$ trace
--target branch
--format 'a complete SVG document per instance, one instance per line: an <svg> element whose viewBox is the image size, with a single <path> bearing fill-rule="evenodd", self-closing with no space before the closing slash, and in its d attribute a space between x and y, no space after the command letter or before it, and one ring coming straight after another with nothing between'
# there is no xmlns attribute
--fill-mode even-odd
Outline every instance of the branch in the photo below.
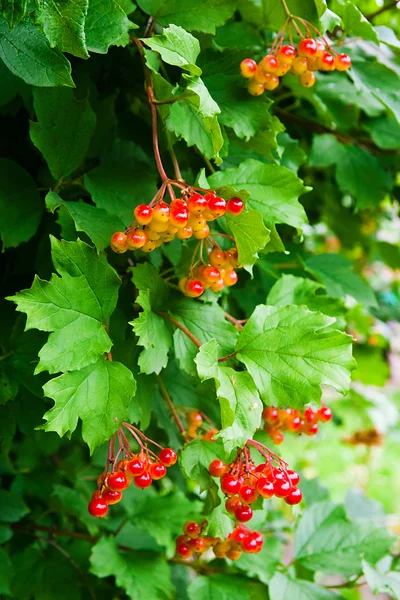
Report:
<svg viewBox="0 0 400 600"><path fill-rule="evenodd" d="M171 398L169 395L167 390L160 376L157 374L156 379L158 384L162 395L164 399L169 407L172 414L174 420L181 434L185 434L185 429L179 416L175 408Z"/></svg>
<svg viewBox="0 0 400 600"><path fill-rule="evenodd" d="M367 15L365 15L366 19L370 20L381 14L387 10L391 9L396 7L398 0L392 0L392 1L373 12Z"/></svg>
<svg viewBox="0 0 400 600"><path fill-rule="evenodd" d="M200 348L202 344L201 343L186 327L174 318L167 313L156 311L155 310L156 314L157 314L166 320L170 321L173 324L185 334L198 348Z"/></svg>
<svg viewBox="0 0 400 600"><path fill-rule="evenodd" d="M224 362L229 360L235 357L238 353L237 351L234 352L226 356L222 357L218 359L218 362Z"/></svg>

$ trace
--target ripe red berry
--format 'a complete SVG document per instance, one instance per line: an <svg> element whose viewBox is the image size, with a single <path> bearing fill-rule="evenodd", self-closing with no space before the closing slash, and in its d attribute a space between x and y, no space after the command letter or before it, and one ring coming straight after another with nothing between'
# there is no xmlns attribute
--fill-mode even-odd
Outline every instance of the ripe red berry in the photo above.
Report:
<svg viewBox="0 0 400 600"><path fill-rule="evenodd" d="M257 69L257 64L254 60L247 58L242 61L240 65L240 70L243 77L248 78L252 78L255 73Z"/></svg>
<svg viewBox="0 0 400 600"><path fill-rule="evenodd" d="M134 249L142 248L148 240L146 233L140 229L136 229L129 232L127 236L127 241L129 249L136 250Z"/></svg>
<svg viewBox="0 0 400 600"><path fill-rule="evenodd" d="M332 412L330 408L326 406L322 406L319 410L317 414L317 417L320 421L325 422L329 422L332 418Z"/></svg>
<svg viewBox="0 0 400 600"><path fill-rule="evenodd" d="M197 538L201 533L201 528L199 524L193 521L189 521L184 524L183 530L185 534L191 538Z"/></svg>
<svg viewBox="0 0 400 600"><path fill-rule="evenodd" d="M129 462L128 467L129 470L132 475L135 476L141 475L145 470L145 466L146 466L144 461L138 458L134 458Z"/></svg>
<svg viewBox="0 0 400 600"><path fill-rule="evenodd" d="M177 455L173 449L169 448L164 448L164 449L160 451L158 457L161 463L167 467L173 466L176 462L177 460Z"/></svg>
<svg viewBox="0 0 400 600"><path fill-rule="evenodd" d="M226 494L233 495L239 492L241 484L238 478L230 474L224 474L221 479L221 490Z"/></svg>
<svg viewBox="0 0 400 600"><path fill-rule="evenodd" d="M92 499L89 503L88 507L88 511L91 516L99 518L102 518L107 514L108 510L108 505L105 501L105 500L100 497L98 498Z"/></svg>
<svg viewBox="0 0 400 600"><path fill-rule="evenodd" d="M209 470L210 474L214 477L220 477L226 473L228 467L227 466L223 461L219 459L216 459L211 462L209 466Z"/></svg>
<svg viewBox="0 0 400 600"><path fill-rule="evenodd" d="M177 238L182 240L189 239L193 234L193 230L190 226L186 226L177 230L176 236Z"/></svg>
<svg viewBox="0 0 400 600"><path fill-rule="evenodd" d="M284 440L284 434L279 429L273 428L269 428L268 432L272 441L273 441L275 445L280 445Z"/></svg>
<svg viewBox="0 0 400 600"><path fill-rule="evenodd" d="M319 59L319 68L324 71L329 71L334 70L335 66L335 59L331 53L325 51Z"/></svg>
<svg viewBox="0 0 400 600"><path fill-rule="evenodd" d="M275 56L271 55L266 55L262 60L260 64L261 67L265 73L271 74L275 74L277 70L278 66L278 62Z"/></svg>
<svg viewBox="0 0 400 600"><path fill-rule="evenodd" d="M274 490L274 494L278 497L280 498L284 498L289 494L292 487L289 477L284 479L276 479L273 484Z"/></svg>
<svg viewBox="0 0 400 600"><path fill-rule="evenodd" d="M185 292L187 296L194 298L198 297L202 295L204 291L204 287L201 281L196 279L188 279L185 288L186 292Z"/></svg>
<svg viewBox="0 0 400 600"><path fill-rule="evenodd" d="M183 542L179 544L177 544L176 550L178 555L182 558L188 558L192 555L192 551L190 547L187 543Z"/></svg>
<svg viewBox="0 0 400 600"><path fill-rule="evenodd" d="M197 214L201 214L207 207L208 203L206 199L200 194L194 192L189 198L187 202L187 206L190 213Z"/></svg>
<svg viewBox="0 0 400 600"><path fill-rule="evenodd" d="M346 54L340 54L335 57L335 68L339 71L344 71L351 67L351 58Z"/></svg>
<svg viewBox="0 0 400 600"><path fill-rule="evenodd" d="M169 206L165 202L161 201L153 208L152 219L153 220L160 223L167 223L169 219L170 210Z"/></svg>
<svg viewBox="0 0 400 600"><path fill-rule="evenodd" d="M223 198L217 197L213 197L209 199L208 205L208 209L211 213L213 215L217 217L221 217L225 214L226 210L226 202Z"/></svg>
<svg viewBox="0 0 400 600"><path fill-rule="evenodd" d="M128 244L127 235L123 232L115 232L111 238L110 245L111 249L115 252L120 254L121 253L125 253L128 249Z"/></svg>
<svg viewBox="0 0 400 600"><path fill-rule="evenodd" d="M240 198L234 197L230 199L229 199L226 205L226 210L229 214L234 215L239 215L242 211L244 207L244 202Z"/></svg>
<svg viewBox="0 0 400 600"><path fill-rule="evenodd" d="M244 503L249 504L254 503L257 498L258 494L256 490L253 486L249 485L242 485L239 491L239 495L241 499Z"/></svg>
<svg viewBox="0 0 400 600"><path fill-rule="evenodd" d="M287 64L291 64L294 60L296 56L296 51L294 47L289 45L284 45L279 49L278 54L280 61Z"/></svg>
<svg viewBox="0 0 400 600"><path fill-rule="evenodd" d="M249 529L244 525L238 525L233 531L231 535L231 539L235 542L241 544L246 537L249 533Z"/></svg>
<svg viewBox="0 0 400 600"><path fill-rule="evenodd" d="M189 544L192 550L199 553L204 551L207 550L208 545L205 539L201 537L198 537L191 540L190 540Z"/></svg>
<svg viewBox="0 0 400 600"><path fill-rule="evenodd" d="M292 486L296 486L299 482L300 481L300 477L298 473L295 471L291 469L287 469L287 474L289 478L292 485Z"/></svg>
<svg viewBox="0 0 400 600"><path fill-rule="evenodd" d="M309 436L315 436L318 432L319 426L318 428L318 423L313 423L315 424L312 424L307 427L306 428L304 432Z"/></svg>
<svg viewBox="0 0 400 600"><path fill-rule="evenodd" d="M297 50L298 51L298 55L304 57L310 57L314 56L317 50L317 44L315 39L311 38L304 38L299 42Z"/></svg>
<svg viewBox="0 0 400 600"><path fill-rule="evenodd" d="M295 505L300 503L302 499L302 494L301 490L295 487L293 487L290 492L285 498L285 502L290 505Z"/></svg>
<svg viewBox="0 0 400 600"><path fill-rule="evenodd" d="M206 266L202 271L202 278L206 283L210 283L210 284L218 282L221 278L221 276L220 272L216 267L210 266Z"/></svg>
<svg viewBox="0 0 400 600"><path fill-rule="evenodd" d="M118 503L122 498L122 493L121 491L113 490L106 488L102 493L102 497L105 502L109 505L112 505Z"/></svg>
<svg viewBox="0 0 400 600"><path fill-rule="evenodd" d="M294 432L298 431L300 429L302 422L302 420L300 416L293 414L288 417L286 421L286 426L289 431Z"/></svg>
<svg viewBox="0 0 400 600"><path fill-rule="evenodd" d="M157 462L157 463L152 464L150 468L150 473L153 480L158 480L162 478L166 475L167 471L166 467L162 464Z"/></svg>
<svg viewBox="0 0 400 600"><path fill-rule="evenodd" d="M304 419L306 422L307 423L312 424L316 422L317 420L317 412L312 409L314 408L310 407L307 407L304 412Z"/></svg>
<svg viewBox="0 0 400 600"><path fill-rule="evenodd" d="M231 496L226 500L225 505L227 512L234 514L235 510L240 506L242 506L242 502L238 496Z"/></svg>
<svg viewBox="0 0 400 600"><path fill-rule="evenodd" d="M144 204L139 204L134 210L134 216L138 224L143 225L147 225L152 220L152 216L153 210L152 208Z"/></svg>
<svg viewBox="0 0 400 600"><path fill-rule="evenodd" d="M269 407L264 408L262 415L263 420L267 423L271 425L276 423L278 421L279 417L279 412L277 408L271 406L267 406Z"/></svg>
<svg viewBox="0 0 400 600"><path fill-rule="evenodd" d="M209 261L211 265L217 268L222 268L224 265L226 261L227 257L225 252L219 248L214 248L211 252L209 256Z"/></svg>
<svg viewBox="0 0 400 600"><path fill-rule="evenodd" d="M150 486L152 482L152 477L150 473L146 471L134 478L134 484L139 488L144 489Z"/></svg>
<svg viewBox="0 0 400 600"><path fill-rule="evenodd" d="M264 477L260 477L257 482L256 487L257 491L262 498L266 498L267 499L271 498L274 494L274 484L266 478Z"/></svg>
<svg viewBox="0 0 400 600"><path fill-rule="evenodd" d="M121 491L127 488L129 484L128 480L124 472L120 471L116 471L108 475L107 482L107 487L112 490Z"/></svg>
<svg viewBox="0 0 400 600"><path fill-rule="evenodd" d="M252 532L243 539L242 543L242 547L244 552L249 553L257 553L261 551L263 544L263 539L261 535L257 532Z"/></svg>
<svg viewBox="0 0 400 600"><path fill-rule="evenodd" d="M245 505L240 507L237 507L234 514L237 521L243 522L247 522L251 519L253 515L253 511L250 506Z"/></svg>
<svg viewBox="0 0 400 600"><path fill-rule="evenodd" d="M181 200L177 200L172 202L170 206L170 214L169 221L170 219L170 224L178 228L182 228L186 226L189 218L189 214L186 202Z"/></svg>

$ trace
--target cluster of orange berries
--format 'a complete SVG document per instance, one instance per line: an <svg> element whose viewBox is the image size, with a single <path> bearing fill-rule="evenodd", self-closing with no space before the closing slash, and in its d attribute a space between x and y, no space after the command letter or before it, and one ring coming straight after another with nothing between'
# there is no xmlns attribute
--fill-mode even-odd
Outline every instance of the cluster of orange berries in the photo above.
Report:
<svg viewBox="0 0 400 600"><path fill-rule="evenodd" d="M204 441L215 441L214 436L219 431L209 422L205 421L202 414L197 410L192 410L186 414L187 429L184 434L186 439L191 440L197 438Z"/></svg>
<svg viewBox="0 0 400 600"><path fill-rule="evenodd" d="M216 558L227 558L234 561L239 559L242 553L256 553L260 552L263 546L263 538L262 534L256 531L252 531L242 524L236 526L234 530L229 534L225 541L218 537L201 536L207 522L199 524L194 521L190 521L184 524L183 530L184 534L179 536L176 540L176 553L182 558L187 559L196 554L201 554L211 548Z"/></svg>
<svg viewBox="0 0 400 600"><path fill-rule="evenodd" d="M210 232L208 223L222 216L227 212L232 215L239 215L244 207L244 203L240 198L234 197L227 200L217 196L215 192L211 191L203 196L198 193L192 193L186 200L186 196L182 198L172 200L170 204L160 200L154 207L144 204L138 205L134 210L135 222L124 232L117 232L112 235L110 245L112 250L117 253L125 253L128 249L133 250L141 249L145 252L151 252L164 243L170 243L175 237L184 240L194 237L201 240L207 237Z"/></svg>
<svg viewBox="0 0 400 600"><path fill-rule="evenodd" d="M241 74L246 78L250 79L248 86L249 93L256 96L260 95L266 90L272 90L278 87L281 77L289 72L298 76L300 84L305 87L312 87L315 82L315 71L346 71L351 65L351 58L345 53L336 54L327 51L325 43L317 39L311 38L303 38L298 44L297 49L290 45L283 45L276 51L265 56L258 64L252 59L244 59L240 66Z"/></svg>
<svg viewBox="0 0 400 600"><path fill-rule="evenodd" d="M282 409L271 406L264 409L262 415L264 423L264 429L276 445L280 445L284 439L283 431L287 431L300 434L304 433L309 436L315 436L318 432L318 422L329 422L332 418L332 412L330 408L324 405L320 409L315 410L311 407L307 407L304 412L290 408L286 409Z"/></svg>
<svg viewBox="0 0 400 600"><path fill-rule="evenodd" d="M188 297L198 297L202 295L207 288L214 292L219 292L226 286L230 287L236 284L238 280L238 276L234 268L241 268L238 264L238 252L235 246L226 251L216 247L211 250L208 259L208 264L202 264L192 269L188 276L180 279L178 284L181 291Z"/></svg>

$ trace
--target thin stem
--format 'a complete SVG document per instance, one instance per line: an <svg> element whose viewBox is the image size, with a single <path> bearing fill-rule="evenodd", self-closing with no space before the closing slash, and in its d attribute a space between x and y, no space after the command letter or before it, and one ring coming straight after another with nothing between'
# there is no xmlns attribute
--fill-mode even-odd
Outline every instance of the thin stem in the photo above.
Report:
<svg viewBox="0 0 400 600"><path fill-rule="evenodd" d="M292 15L289 9L285 0L281 0L281 3L285 12L286 16L287 14L288 19L291 19L292 17Z"/></svg>
<svg viewBox="0 0 400 600"><path fill-rule="evenodd" d="M174 150L172 147L169 151L173 165L176 178L179 181L184 181L181 173L179 164Z"/></svg>
<svg viewBox="0 0 400 600"><path fill-rule="evenodd" d="M202 344L201 343L187 328L174 318L167 313L161 312L156 311L156 315L157 314L165 319L169 321L179 329L199 348L200 348Z"/></svg>
<svg viewBox="0 0 400 600"><path fill-rule="evenodd" d="M173 418L181 434L185 434L185 428L177 412L170 396L160 376L158 374L156 377L161 393L171 412Z"/></svg>
<svg viewBox="0 0 400 600"><path fill-rule="evenodd" d="M224 312L224 314L225 318L236 326L239 330L243 329L243 322L247 322L247 318L246 320L239 320L234 317L228 313L226 312Z"/></svg>
<svg viewBox="0 0 400 600"><path fill-rule="evenodd" d="M232 236L231 235L217 232L210 232L209 236L214 236L223 237L229 239L233 241L235 241L235 238Z"/></svg>
<svg viewBox="0 0 400 600"><path fill-rule="evenodd" d="M229 360L235 357L238 353L237 351L234 352L226 356L222 357L218 359L218 362L224 362Z"/></svg>
<svg viewBox="0 0 400 600"><path fill-rule="evenodd" d="M398 2L398 0L392 0L392 1L373 12L364 16L369 20L370 20L381 14L387 10L392 9L390 8L395 8Z"/></svg>
<svg viewBox="0 0 400 600"><path fill-rule="evenodd" d="M0 356L0 362L6 359L14 353L14 351L10 351Z"/></svg>

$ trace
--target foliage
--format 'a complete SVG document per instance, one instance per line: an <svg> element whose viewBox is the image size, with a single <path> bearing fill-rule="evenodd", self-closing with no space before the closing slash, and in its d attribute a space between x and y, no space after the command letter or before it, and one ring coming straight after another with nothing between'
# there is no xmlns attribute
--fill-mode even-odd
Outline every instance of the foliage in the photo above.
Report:
<svg viewBox="0 0 400 600"><path fill-rule="evenodd" d="M0 99L3 153L0 162L0 231L2 279L0 330L0 597L22 600L128 598L135 600L240 600L362 600L362 588L400 600L400 568L394 533L398 533L400 485L397 476L399 397L398 384L400 289L399 151L400 147L400 11L390 2L339 0L72 0L6 0L0 10ZM163 168L172 180L245 201L241 215L228 214L210 224L221 249L238 248L238 284L216 293L208 290L198 299L183 296L176 283L189 271L198 240L174 240L147 254L139 249L118 255L109 248L111 235L130 226L134 207L150 203L164 179ZM234 524L224 507L225 498L207 467L215 458L230 462L251 438L269 446L301 474L302 503L293 509L278 498L255 501L253 525L264 534L264 549L258 554L243 554L237 562L207 554L188 563L175 556L175 540L187 520L207 521L207 535L226 537ZM240 74L238 65L246 57L262 59L289 12L311 22L337 51L350 54L353 66L347 73L321 73L314 88L302 88L290 73L277 90L252 98ZM88 515L87 506L106 461L108 439L121 436L121 424L132 423L162 446L172 446L180 457L164 478L145 491L132 486L102 521ZM262 428L264 406L304 410L322 403L332 407L334 422L323 424L317 437L288 435L278 450ZM188 413L200 410L207 430L190 435Z"/></svg>

